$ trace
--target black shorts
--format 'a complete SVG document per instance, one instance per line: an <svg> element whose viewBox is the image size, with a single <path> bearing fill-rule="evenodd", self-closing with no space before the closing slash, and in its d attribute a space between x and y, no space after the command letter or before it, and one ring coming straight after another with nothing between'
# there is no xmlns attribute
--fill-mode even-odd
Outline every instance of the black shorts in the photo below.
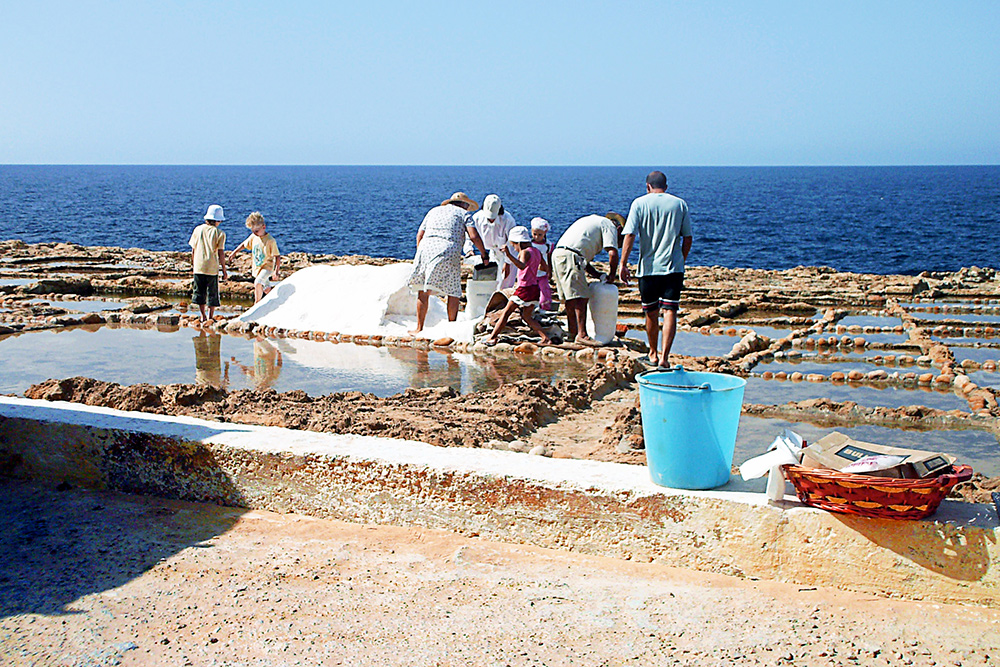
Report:
<svg viewBox="0 0 1000 667"><path fill-rule="evenodd" d="M213 308L220 306L218 275L201 274L195 273L193 277L192 302L197 305L206 305Z"/></svg>
<svg viewBox="0 0 1000 667"><path fill-rule="evenodd" d="M638 278L638 284L643 310L647 312L660 309L677 311L679 307L680 297L683 286L684 272L645 276Z"/></svg>

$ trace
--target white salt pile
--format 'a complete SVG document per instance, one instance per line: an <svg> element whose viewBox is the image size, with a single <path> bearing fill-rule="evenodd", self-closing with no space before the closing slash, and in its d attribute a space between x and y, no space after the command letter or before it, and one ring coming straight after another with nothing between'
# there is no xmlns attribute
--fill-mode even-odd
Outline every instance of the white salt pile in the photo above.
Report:
<svg viewBox="0 0 1000 667"><path fill-rule="evenodd" d="M412 263L403 262L382 266L353 265L313 266L300 270L279 283L264 299L240 316L238 320L287 329L356 335L404 336L416 327L416 297L408 290L407 283L412 271ZM465 313L460 313L458 321L448 323L445 303L439 298L432 296L421 337L433 339L450 337L458 341L473 341L475 320L465 319Z"/></svg>

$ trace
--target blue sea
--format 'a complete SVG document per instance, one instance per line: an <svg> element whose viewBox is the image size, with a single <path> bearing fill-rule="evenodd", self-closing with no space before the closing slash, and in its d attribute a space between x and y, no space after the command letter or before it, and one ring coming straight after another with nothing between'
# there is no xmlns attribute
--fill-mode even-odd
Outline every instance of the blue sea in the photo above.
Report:
<svg viewBox="0 0 1000 667"><path fill-rule="evenodd" d="M412 258L416 231L425 211L461 189L480 202L488 193L497 193L520 224L540 215L553 223L552 241L580 216L615 211L626 214L631 200L643 193L647 167L220 166L18 166L0 165L0 239L18 238L27 242L63 242L186 251L189 234L212 202L224 206L228 220L222 225L232 247L244 237L243 219L253 210L262 210L282 250ZM914 274L923 270L954 270L970 265L1000 267L995 244L1000 223L1000 166L934 166L926 167L699 167L665 168L671 192L689 201L696 239L689 262L694 265L783 269L800 265L820 265L857 272Z"/></svg>

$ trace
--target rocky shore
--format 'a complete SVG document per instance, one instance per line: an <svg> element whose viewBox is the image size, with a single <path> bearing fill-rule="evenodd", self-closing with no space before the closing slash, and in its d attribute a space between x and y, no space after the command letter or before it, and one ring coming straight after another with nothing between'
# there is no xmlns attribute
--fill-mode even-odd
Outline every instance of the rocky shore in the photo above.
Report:
<svg viewBox="0 0 1000 667"><path fill-rule="evenodd" d="M689 369L725 372L780 385L803 383L849 388L927 388L955 395L967 408L944 410L922 405L920 392L913 390L913 405L885 407L819 397L772 404L746 403L743 414L837 427L866 424L916 430L975 429L1000 435L998 390L978 385L970 376L978 371L994 372L1000 360L1000 325L991 323L1000 310L1000 275L991 269L968 268L957 272L899 276L845 273L822 267L799 267L782 271L693 266L688 272L680 330L706 339L724 335L734 342L726 354L677 355L671 360ZM249 305L252 291L248 257L240 256L229 280L220 284L228 305L206 331L249 338L304 338L331 343L412 347L516 359L524 355L571 358L592 365L585 380L521 380L512 372L496 390L460 395L452 388L413 389L385 399L355 391L312 397L301 391L226 390L202 385L128 385L82 377L49 380L29 388L27 396L154 412L305 429L420 439L441 446L503 447L551 455L581 456L642 464L644 459L633 377L643 367L635 360L645 351L644 336L628 332L611 346L596 351L573 346L541 347L515 337L493 348L449 340L429 340L259 328L231 319ZM0 336L76 327L122 326L166 330L200 326L188 310L189 253L0 241ZM808 372L759 370L772 362L795 363L805 357L833 362L861 355L873 371ZM282 263L289 273L314 264L385 264L396 260L290 253ZM633 287L622 289L619 313L622 330L641 329L638 295ZM560 422L575 424L573 438L586 431L590 446L569 447L559 442L537 442L542 430L558 432ZM996 348L995 359L958 361L949 340L970 340L986 352ZM958 496L984 503L997 480L981 479L955 491ZM868 317L872 324L844 324L851 315ZM101 301L119 301L119 310L98 310Z"/></svg>

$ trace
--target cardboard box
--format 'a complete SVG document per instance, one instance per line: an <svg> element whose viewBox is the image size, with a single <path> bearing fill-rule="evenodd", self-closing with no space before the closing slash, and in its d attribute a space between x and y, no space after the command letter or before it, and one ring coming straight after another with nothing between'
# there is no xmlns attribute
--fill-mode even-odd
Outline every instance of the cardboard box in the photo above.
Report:
<svg viewBox="0 0 1000 667"><path fill-rule="evenodd" d="M835 431L803 449L802 466L828 468L838 470L864 457L874 455L891 455L906 456L903 462L892 468L863 474L875 476L912 479L936 476L945 473L955 460L952 456L939 452L931 452L886 446L854 440L843 434Z"/></svg>

